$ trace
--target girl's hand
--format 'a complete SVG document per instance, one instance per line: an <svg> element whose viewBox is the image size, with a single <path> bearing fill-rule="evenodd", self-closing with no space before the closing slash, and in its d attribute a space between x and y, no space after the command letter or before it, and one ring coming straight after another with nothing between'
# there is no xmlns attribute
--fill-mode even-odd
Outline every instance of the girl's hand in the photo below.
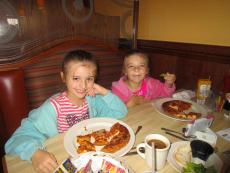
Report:
<svg viewBox="0 0 230 173"><path fill-rule="evenodd" d="M164 76L165 83L168 87L172 87L176 79L176 78L175 74L171 74L167 72Z"/></svg>
<svg viewBox="0 0 230 173"><path fill-rule="evenodd" d="M57 160L56 159L54 155L48 152L41 150L37 150L33 155L31 161L32 159L32 164L34 168L37 173L47 173L54 172L54 171L58 166Z"/></svg>
<svg viewBox="0 0 230 173"><path fill-rule="evenodd" d="M126 104L126 105L128 108L132 107L136 105L142 104L148 102L148 100L147 100L142 96L132 96Z"/></svg>
<svg viewBox="0 0 230 173"><path fill-rule="evenodd" d="M105 96L108 92L109 91L105 88L95 83L92 88L88 89L87 94L90 96L96 96L94 95L99 94Z"/></svg>

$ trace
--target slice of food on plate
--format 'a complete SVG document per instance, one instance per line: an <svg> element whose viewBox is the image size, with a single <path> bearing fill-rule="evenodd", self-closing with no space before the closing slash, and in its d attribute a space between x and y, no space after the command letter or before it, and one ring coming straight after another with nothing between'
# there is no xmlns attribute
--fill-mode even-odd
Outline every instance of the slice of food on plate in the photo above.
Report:
<svg viewBox="0 0 230 173"><path fill-rule="evenodd" d="M91 139L91 134L86 134L88 135L81 135L77 136L77 143L79 143L79 144L84 141L89 141L90 143Z"/></svg>
<svg viewBox="0 0 230 173"><path fill-rule="evenodd" d="M94 141L93 144L97 146L101 146L105 145L109 143L109 131L104 130L106 129L103 129L96 131L91 134L91 137L92 135Z"/></svg>
<svg viewBox="0 0 230 173"><path fill-rule="evenodd" d="M85 153L91 151L96 151L96 147L90 142L86 140L85 141L81 141L81 142L77 149L77 153L82 154L80 153Z"/></svg>
<svg viewBox="0 0 230 173"><path fill-rule="evenodd" d="M100 146L100 148L103 148L98 150L101 151L109 153L114 153L122 148L127 145L130 139L130 135L128 129L123 125L117 122L118 123L113 124L109 131L108 131L105 129L101 129L97 130L85 135L80 135L76 137L77 139L78 146L77 149L77 153L79 154L91 151L96 151L97 149L96 147Z"/></svg>
<svg viewBox="0 0 230 173"><path fill-rule="evenodd" d="M110 132L110 136L109 143L102 148L101 151L109 153L114 153L122 148L126 145L127 145L130 139L130 135L128 129L124 126L119 123L116 123L111 127Z"/></svg>
<svg viewBox="0 0 230 173"><path fill-rule="evenodd" d="M120 157L126 154L133 146L135 142L135 136L134 132L131 127L124 122L111 118L106 118L100 117L102 118L93 118L85 120L82 121L74 125L69 129L68 130L64 136L64 147L69 155L73 157L78 157L84 153L87 152L91 152L89 151L94 150L93 145L98 153L104 146L109 145L113 138L118 137L121 139L125 139L125 145L120 145L116 146L116 150L110 150L115 152L113 154L116 156L120 156ZM86 147L83 145L88 145L92 147ZM84 141L89 141L87 142L82 142ZM77 148L80 147L79 149Z"/></svg>
<svg viewBox="0 0 230 173"><path fill-rule="evenodd" d="M168 101L167 101L162 104L162 108L164 112L171 116L175 118L189 120L193 120L197 119L201 117L201 113L193 111L191 111L192 105L192 103L180 100L170 100Z"/></svg>

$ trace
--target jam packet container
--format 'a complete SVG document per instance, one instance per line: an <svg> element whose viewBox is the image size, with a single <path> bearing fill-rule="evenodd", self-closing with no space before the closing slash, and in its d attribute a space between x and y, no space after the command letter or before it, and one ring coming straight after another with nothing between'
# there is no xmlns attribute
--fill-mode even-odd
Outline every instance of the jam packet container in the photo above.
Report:
<svg viewBox="0 0 230 173"><path fill-rule="evenodd" d="M71 158L67 158L67 159L63 161L53 173L77 173L77 169L72 163L70 159Z"/></svg>
<svg viewBox="0 0 230 173"><path fill-rule="evenodd" d="M197 98L197 103L200 104L205 104L206 99L208 98L210 93L211 87L211 83L212 83L210 79L199 79L197 85L197 90L196 94Z"/></svg>
<svg viewBox="0 0 230 173"><path fill-rule="evenodd" d="M101 172L117 173L125 173L125 170L122 168L117 166L110 162L106 160L103 160L101 168Z"/></svg>
<svg viewBox="0 0 230 173"><path fill-rule="evenodd" d="M130 166L128 166L123 158L110 154L101 152L88 152L80 155L79 157L75 158L71 158L71 161L73 165L77 168L77 172L75 173L134 173Z"/></svg>

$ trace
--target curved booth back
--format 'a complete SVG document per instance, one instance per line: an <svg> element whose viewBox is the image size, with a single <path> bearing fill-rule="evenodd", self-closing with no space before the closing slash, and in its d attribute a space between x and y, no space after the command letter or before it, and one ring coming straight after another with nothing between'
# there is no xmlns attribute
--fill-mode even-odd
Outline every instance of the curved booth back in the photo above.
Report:
<svg viewBox="0 0 230 173"><path fill-rule="evenodd" d="M4 71L0 71L0 90L1 94L0 99L1 120L3 121L1 128L2 128L1 131L5 132L5 136L8 137L13 133L20 124L21 120L25 117L27 116L29 109L28 100L25 88L23 70L21 69L14 69L16 70Z"/></svg>

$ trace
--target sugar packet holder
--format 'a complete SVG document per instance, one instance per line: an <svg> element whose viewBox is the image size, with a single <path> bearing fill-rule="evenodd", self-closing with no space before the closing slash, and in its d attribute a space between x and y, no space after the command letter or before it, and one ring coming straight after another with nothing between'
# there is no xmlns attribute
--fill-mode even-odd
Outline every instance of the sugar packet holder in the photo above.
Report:
<svg viewBox="0 0 230 173"><path fill-rule="evenodd" d="M92 172L91 166L92 162L92 160L89 160L85 167L84 167L79 170L75 167L70 158L68 158L64 160L58 167L54 172L55 173L88 173Z"/></svg>
<svg viewBox="0 0 230 173"><path fill-rule="evenodd" d="M91 167L92 163L92 161L90 158L86 165L87 166L83 167L79 170L75 167L70 158L68 158L64 160L53 173L93 173L93 171ZM108 161L103 159L102 165L101 166L101 170L96 172L99 173L112 172L115 173L125 173L126 171L124 169L117 166Z"/></svg>

